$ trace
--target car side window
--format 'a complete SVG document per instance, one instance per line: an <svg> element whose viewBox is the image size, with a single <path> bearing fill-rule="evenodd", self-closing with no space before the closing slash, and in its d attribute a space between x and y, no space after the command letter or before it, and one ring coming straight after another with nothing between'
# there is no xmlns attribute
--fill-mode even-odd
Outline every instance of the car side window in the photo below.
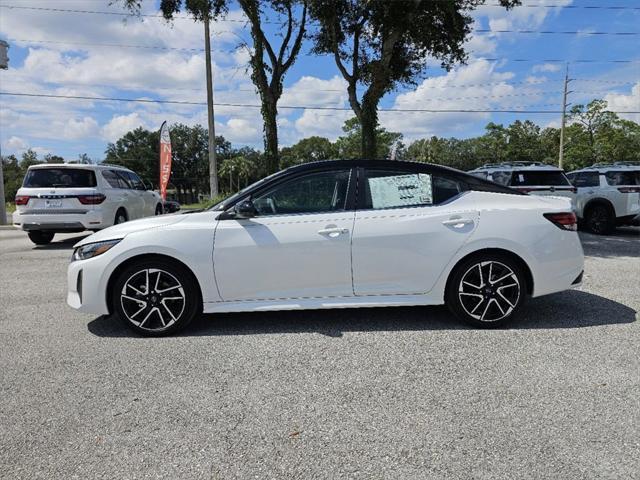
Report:
<svg viewBox="0 0 640 480"><path fill-rule="evenodd" d="M146 190L146 189L143 182L142 181L135 173L131 172L122 172L123 175L127 177L132 188L136 190Z"/></svg>
<svg viewBox="0 0 640 480"><path fill-rule="evenodd" d="M599 174L596 172L583 172L576 175L570 179L572 183L575 187L594 187L599 186Z"/></svg>
<svg viewBox="0 0 640 480"><path fill-rule="evenodd" d="M500 184L501 185L508 186L510 182L512 175L513 174L509 171L494 171L492 174L492 180L496 183Z"/></svg>
<svg viewBox="0 0 640 480"><path fill-rule="evenodd" d="M370 170L366 169L361 191L363 196L361 208L368 209L382 209L430 205L434 203L433 195L432 176L426 173L403 171L379 170Z"/></svg>
<svg viewBox="0 0 640 480"><path fill-rule="evenodd" d="M102 173L103 177L112 188L121 189L126 189L130 188L127 182L117 171L109 170L103 170Z"/></svg>
<svg viewBox="0 0 640 480"><path fill-rule="evenodd" d="M311 173L289 180L253 197L252 201L257 211L259 216L330 212L344 210L346 205L350 173L350 169Z"/></svg>

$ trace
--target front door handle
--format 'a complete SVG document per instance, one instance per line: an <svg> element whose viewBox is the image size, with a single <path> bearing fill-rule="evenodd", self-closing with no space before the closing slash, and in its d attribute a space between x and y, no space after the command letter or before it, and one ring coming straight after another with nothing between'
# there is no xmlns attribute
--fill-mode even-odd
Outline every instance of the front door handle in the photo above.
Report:
<svg viewBox="0 0 640 480"><path fill-rule="evenodd" d="M473 224L473 220L468 218L452 218L442 222L443 225L447 226L451 226L455 228L461 228L466 225Z"/></svg>
<svg viewBox="0 0 640 480"><path fill-rule="evenodd" d="M319 230L318 231L319 234L323 235L327 235L331 237L336 237L340 235L340 234L344 234L348 233L349 230L347 228L331 227L330 228L326 228Z"/></svg>

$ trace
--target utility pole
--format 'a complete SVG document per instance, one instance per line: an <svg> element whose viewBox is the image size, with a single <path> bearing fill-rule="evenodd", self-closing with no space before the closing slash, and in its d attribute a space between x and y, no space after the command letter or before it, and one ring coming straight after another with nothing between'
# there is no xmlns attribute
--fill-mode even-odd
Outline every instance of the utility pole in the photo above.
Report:
<svg viewBox="0 0 640 480"><path fill-rule="evenodd" d="M0 151L0 225L4 225L7 223L6 208L4 186L3 167L1 155ZM0 69L7 69L9 60L7 53L9 46L7 42L0 40Z"/></svg>
<svg viewBox="0 0 640 480"><path fill-rule="evenodd" d="M218 182L215 137L214 109L213 98L213 85L211 59L211 46L209 24L209 12L207 11L204 16L205 38L206 73L207 91L208 125L208 146L209 168L210 197L213 199L218 195Z"/></svg>
<svg viewBox="0 0 640 480"><path fill-rule="evenodd" d="M566 69L563 94L562 111L561 126L560 135L559 158L558 164L561 169L563 168L564 148L565 127L566 123L566 110L568 106L567 101L567 96L569 92L568 89L568 83L573 79L569 79L568 72L568 65L567 63Z"/></svg>
<svg viewBox="0 0 640 480"><path fill-rule="evenodd" d="M7 224L6 207L5 198L4 185L3 168L3 164L2 159L0 153L0 225L3 225Z"/></svg>

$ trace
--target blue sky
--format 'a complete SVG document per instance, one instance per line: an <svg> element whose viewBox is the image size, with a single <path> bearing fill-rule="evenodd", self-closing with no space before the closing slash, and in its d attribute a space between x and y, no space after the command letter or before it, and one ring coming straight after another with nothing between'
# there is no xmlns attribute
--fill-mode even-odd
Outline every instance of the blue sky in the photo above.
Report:
<svg viewBox="0 0 640 480"><path fill-rule="evenodd" d="M467 45L470 61L445 73L434 60L415 85L402 87L383 98L383 108L560 110L564 63L543 61L551 59L569 61L572 94L569 99L574 104L601 97L609 101L612 110L640 111L640 36L590 35L586 32L640 32L640 0L523 0L527 6L508 12L498 7L482 7L474 13L476 28L492 31L474 34ZM182 18L170 26L159 18L124 19L117 15L45 11L36 8L123 12L105 0L0 0L0 38L10 42L10 70L0 72L0 91L7 92L81 96L171 100L205 102L203 26ZM163 121L206 125L206 106L110 102L79 100L1 96L0 101L0 142L3 154L20 154L29 147L40 154L53 153L73 160L81 152L98 161L103 158L106 145L137 126L158 130ZM241 11L232 7L227 20L213 24L215 95L217 103L259 104L246 67L247 51L236 48L240 39L250 39ZM483 113L384 113L380 117L383 127L403 133L407 142L430 135L465 137L481 134L488 121L508 124L517 118L530 119L543 126L558 126L560 115ZM287 76L281 105L348 107L345 86L331 58L311 56L306 43L298 60ZM279 118L281 145L288 145L313 134L336 139L344 121L353 115L348 111L282 110ZM262 146L262 125L258 108L217 106L216 111L216 131L237 145ZM576 31L582 34L538 34L498 33L505 30ZM157 14L157 1L143 1L143 13ZM623 6L627 9L583 8L591 6ZM640 114L622 115L640 122ZM138 48L133 46L168 47L170 49ZM630 60L630 63L616 63L612 60Z"/></svg>

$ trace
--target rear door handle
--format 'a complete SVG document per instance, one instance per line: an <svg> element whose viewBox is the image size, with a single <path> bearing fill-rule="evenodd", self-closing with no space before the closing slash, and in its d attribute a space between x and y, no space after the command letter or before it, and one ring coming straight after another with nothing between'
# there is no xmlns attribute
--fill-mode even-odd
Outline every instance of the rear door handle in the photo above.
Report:
<svg viewBox="0 0 640 480"><path fill-rule="evenodd" d="M442 222L443 225L447 226L451 226L455 228L461 228L466 225L473 224L473 220L468 218L452 218Z"/></svg>
<svg viewBox="0 0 640 480"><path fill-rule="evenodd" d="M327 235L331 237L336 237L340 235L340 234L344 234L348 233L349 230L346 228L333 227L331 228L327 228L319 230L318 231L319 234L323 235Z"/></svg>

